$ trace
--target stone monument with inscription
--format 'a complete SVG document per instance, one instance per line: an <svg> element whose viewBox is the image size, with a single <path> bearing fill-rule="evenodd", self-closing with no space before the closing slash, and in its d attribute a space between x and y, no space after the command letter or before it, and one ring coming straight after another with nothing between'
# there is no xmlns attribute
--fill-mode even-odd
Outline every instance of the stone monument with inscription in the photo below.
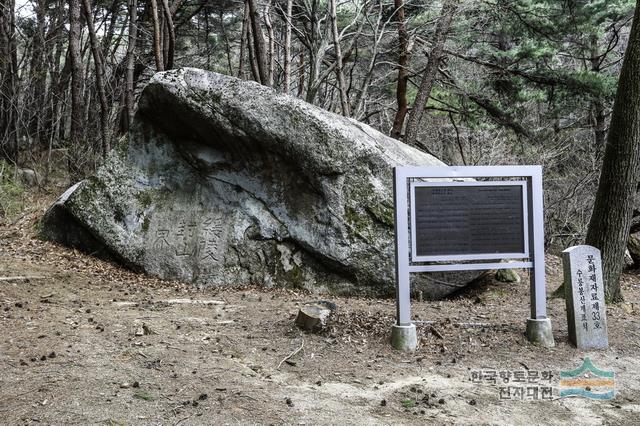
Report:
<svg viewBox="0 0 640 426"><path fill-rule="evenodd" d="M393 198L392 183L393 167L400 165L445 166L438 159L389 137L364 124L327 111L259 84L193 68L185 68L156 74L144 90L128 140L122 141L94 175L72 187L49 209L43 220L42 233L45 238L117 260L133 269L166 279L177 279L203 286L257 285L302 288L317 292L371 295L390 295L394 292ZM462 287L480 272L437 273L416 279L415 288L430 298L440 298Z"/></svg>
<svg viewBox="0 0 640 426"><path fill-rule="evenodd" d="M594 247L586 245L572 246L562 252L564 275L564 284L569 336L570 340L577 348L586 350L595 349L606 349L608 344L606 310L600 251Z"/></svg>

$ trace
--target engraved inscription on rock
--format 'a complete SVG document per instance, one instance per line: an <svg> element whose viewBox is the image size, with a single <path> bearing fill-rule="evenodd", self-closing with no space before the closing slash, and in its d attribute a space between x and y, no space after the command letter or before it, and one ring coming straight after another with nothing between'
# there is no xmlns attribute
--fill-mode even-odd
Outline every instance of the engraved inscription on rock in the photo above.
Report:
<svg viewBox="0 0 640 426"><path fill-rule="evenodd" d="M595 247L584 245L570 247L562 252L564 274L564 281L569 337L571 342L579 349L604 349L608 347L606 311L600 251Z"/></svg>
<svg viewBox="0 0 640 426"><path fill-rule="evenodd" d="M205 212L201 211L187 212L174 211L165 213L160 213L151 218L146 237L146 258L154 263L154 267L160 270L169 271L183 268L187 265L197 266L196 271L202 276L206 275L222 262L227 244L227 227L225 223L223 214L219 212Z"/></svg>
<svg viewBox="0 0 640 426"><path fill-rule="evenodd" d="M415 186L415 247L417 256L455 255L464 254L526 253L524 225L526 221L523 205L523 185L502 185L498 184L492 185L444 186Z"/></svg>

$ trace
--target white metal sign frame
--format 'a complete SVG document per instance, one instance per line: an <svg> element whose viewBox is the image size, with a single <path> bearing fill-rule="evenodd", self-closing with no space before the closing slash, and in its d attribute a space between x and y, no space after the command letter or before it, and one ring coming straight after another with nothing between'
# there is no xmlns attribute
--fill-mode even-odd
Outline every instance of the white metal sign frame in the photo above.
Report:
<svg viewBox="0 0 640 426"><path fill-rule="evenodd" d="M531 320L546 319L546 302L544 248L544 231L542 173L541 166L448 166L435 167L404 166L394 168L395 243L396 247L397 325L401 327L412 325L410 310L410 274L421 272L525 268L531 268L530 296L531 300ZM463 186L484 184L495 185L523 184L523 198L526 228L526 244L524 253L499 253L476 255L438 256L428 256L428 259L412 257L415 252L415 238L410 242L409 226L415 216L413 193L416 186ZM493 262L443 264L411 264L424 261L493 260ZM472 178L508 178L520 180L484 182L455 181L455 179L469 179ZM411 182L418 179L449 179L445 182ZM499 260L520 259L515 262L503 263ZM415 227L412 222L411 230L415 233Z"/></svg>

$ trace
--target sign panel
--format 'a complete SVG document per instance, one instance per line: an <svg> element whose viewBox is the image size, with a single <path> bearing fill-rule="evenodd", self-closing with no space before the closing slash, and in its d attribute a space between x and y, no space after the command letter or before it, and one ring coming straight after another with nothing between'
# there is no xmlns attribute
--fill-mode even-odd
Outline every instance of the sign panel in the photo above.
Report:
<svg viewBox="0 0 640 426"><path fill-rule="evenodd" d="M412 253L412 261L481 260L503 258L525 258L529 257L528 240L527 202L526 181L493 181L489 182L415 182L411 183Z"/></svg>
<svg viewBox="0 0 640 426"><path fill-rule="evenodd" d="M417 341L406 336L415 336L415 328L410 315L410 273L523 268L530 269L531 315L527 322L527 337L534 343L552 347L554 343L546 308L543 196L541 166L402 166L394 168L395 238L397 297L397 322L392 331L396 333L397 348L415 347Z"/></svg>

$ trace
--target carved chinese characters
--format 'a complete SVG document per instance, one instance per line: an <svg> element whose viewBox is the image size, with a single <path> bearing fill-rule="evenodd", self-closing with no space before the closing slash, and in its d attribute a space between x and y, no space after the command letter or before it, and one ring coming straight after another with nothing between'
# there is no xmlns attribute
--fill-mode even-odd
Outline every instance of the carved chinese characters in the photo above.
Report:
<svg viewBox="0 0 640 426"><path fill-rule="evenodd" d="M569 248L563 252L564 279L569 335L571 341L578 349L603 349L608 347L606 312L604 296L604 285L602 277L602 268L600 251L594 247L583 245Z"/></svg>

